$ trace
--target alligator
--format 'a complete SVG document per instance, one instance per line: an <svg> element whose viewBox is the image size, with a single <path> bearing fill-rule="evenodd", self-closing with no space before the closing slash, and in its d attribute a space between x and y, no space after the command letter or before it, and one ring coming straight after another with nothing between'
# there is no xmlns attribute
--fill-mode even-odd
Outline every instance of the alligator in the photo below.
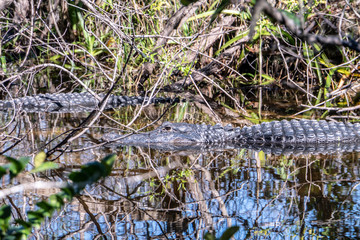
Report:
<svg viewBox="0 0 360 240"><path fill-rule="evenodd" d="M176 123L166 122L156 129L148 132L128 135L120 135L113 133L105 134L103 139L108 142L114 141L118 144L122 145L143 146L163 150L184 150L188 149L192 150L248 148L270 152L298 152L309 153L318 151L329 152L339 152L343 151L350 152L360 150L360 123L354 123L333 122L301 119L288 121L287 120L267 122L242 128L237 127L235 128L230 125L224 126L217 124L215 126L202 124Z"/></svg>
<svg viewBox="0 0 360 240"><path fill-rule="evenodd" d="M100 101L87 91L82 93L71 93L41 94L33 96L28 96L20 98L16 98L11 100L0 100L0 111L5 111L11 109L21 110L27 112L80 112L92 111L98 107ZM148 102L151 103L162 103L171 102L172 98L152 98L137 96L122 96L110 95L104 109L110 109L132 105L137 105ZM98 94L99 98L102 99L106 94Z"/></svg>

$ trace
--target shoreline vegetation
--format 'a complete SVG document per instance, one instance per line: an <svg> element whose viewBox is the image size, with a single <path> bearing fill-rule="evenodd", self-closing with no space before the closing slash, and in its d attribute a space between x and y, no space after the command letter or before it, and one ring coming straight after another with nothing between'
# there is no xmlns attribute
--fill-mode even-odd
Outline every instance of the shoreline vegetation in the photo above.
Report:
<svg viewBox="0 0 360 240"><path fill-rule="evenodd" d="M201 106L211 109L211 103L226 106L240 116L262 118L262 110L276 110L283 103L281 110L288 109L287 115L304 114L318 118L349 116L355 119L358 100L358 90L359 15L353 2L303 1L268 2L264 0L231 2L227 1L140 1L136 2L86 1L57 1L49 5L44 2L35 3L30 0L7 0L0 5L1 15L1 93L3 97L19 97L41 93L69 91L113 92L122 95L146 95L152 97L159 95L178 95L186 100L202 102Z"/></svg>

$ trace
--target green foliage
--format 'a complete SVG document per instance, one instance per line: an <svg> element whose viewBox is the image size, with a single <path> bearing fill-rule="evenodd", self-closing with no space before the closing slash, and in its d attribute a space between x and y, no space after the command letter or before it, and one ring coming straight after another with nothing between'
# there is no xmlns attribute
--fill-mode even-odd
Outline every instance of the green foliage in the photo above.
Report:
<svg viewBox="0 0 360 240"><path fill-rule="evenodd" d="M11 216L11 207L7 205L5 205L0 207L0 227L1 231L6 231L8 229Z"/></svg>
<svg viewBox="0 0 360 240"><path fill-rule="evenodd" d="M94 162L84 165L79 172L73 172L69 175L72 182L62 189L62 191L56 194L51 195L48 201L42 201L37 203L36 205L38 209L34 211L27 211L27 220L15 219L15 223L11 222L11 207L7 205L2 206L0 209L0 239L26 239L31 233L33 228L40 227L45 218L51 216L54 212L64 206L65 201L71 201L73 197L81 192L86 186L99 180L100 178L108 176L111 172L113 164L116 158L115 155L109 155L100 162ZM18 160L8 157L7 158L10 162L10 164L0 168L3 177L9 170L10 178L12 178L24 170L30 158L21 158ZM48 169L49 165L45 162L44 154L41 153L36 156L36 168L39 172L42 169Z"/></svg>
<svg viewBox="0 0 360 240"><path fill-rule="evenodd" d="M289 173L289 169L294 166L294 160L291 158L284 156L280 159L279 164L279 166L275 167L276 171L280 178L286 181L292 180L292 178L299 172L297 171L290 171L292 172L290 176Z"/></svg>
<svg viewBox="0 0 360 240"><path fill-rule="evenodd" d="M298 18L296 14L290 12L285 10L279 9L279 12L283 13L286 16L294 22L296 26L300 28L301 26L301 19Z"/></svg>
<svg viewBox="0 0 360 240"><path fill-rule="evenodd" d="M52 170L58 168L58 165L56 163L50 162L45 162L43 163L39 166L32 170L31 169L31 173L42 172L48 170Z"/></svg>
<svg viewBox="0 0 360 240"><path fill-rule="evenodd" d="M229 5L231 1L229 0L222 0L220 4L217 9L216 9L214 14L212 16L209 24L210 26L213 22L221 12L225 9L227 5Z"/></svg>
<svg viewBox="0 0 360 240"><path fill-rule="evenodd" d="M30 159L31 158L25 157L23 157L19 159L18 160L10 157L6 157L6 158L9 162L9 164L4 165L0 167L0 177L2 177L5 175L9 173L10 179L14 178L15 177L24 170Z"/></svg>
<svg viewBox="0 0 360 240"><path fill-rule="evenodd" d="M46 158L46 154L43 152L41 152L37 154L34 159L34 165L35 167L32 171L31 169L31 173L41 172L43 171L50 170L58 168L58 166L56 163L52 162L45 162Z"/></svg>
<svg viewBox="0 0 360 240"><path fill-rule="evenodd" d="M5 73L7 72L6 65L6 58L4 56L0 56L0 60L1 66L2 71Z"/></svg>
<svg viewBox="0 0 360 240"><path fill-rule="evenodd" d="M185 6L191 5L190 4L199 1L197 0L181 0L181 4L183 4Z"/></svg>
<svg viewBox="0 0 360 240"><path fill-rule="evenodd" d="M227 229L225 231L221 236L220 238L217 238L216 239L215 234L208 233L210 232L205 233L204 238L206 240L227 240L231 239L231 238L239 229L239 227L237 226L232 226L234 227L230 227Z"/></svg>
<svg viewBox="0 0 360 240"><path fill-rule="evenodd" d="M222 11L222 14L227 15L231 15L236 16L243 20L249 20L251 19L251 15L250 11L245 11L239 12L238 10L234 10L226 9ZM188 19L187 22L205 18L213 15L216 13L216 10L213 10L201 13L200 13Z"/></svg>
<svg viewBox="0 0 360 240"><path fill-rule="evenodd" d="M178 113L175 116L175 121L178 122L184 121L185 117L186 114L189 108L189 102L186 102L180 106L182 107L180 108Z"/></svg>

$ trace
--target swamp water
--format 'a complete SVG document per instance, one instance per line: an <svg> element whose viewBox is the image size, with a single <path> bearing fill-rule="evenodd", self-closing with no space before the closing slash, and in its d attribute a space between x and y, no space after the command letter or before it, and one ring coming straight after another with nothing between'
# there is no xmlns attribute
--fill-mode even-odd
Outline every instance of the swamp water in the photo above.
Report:
<svg viewBox="0 0 360 240"><path fill-rule="evenodd" d="M111 153L115 153L118 157L111 176L86 188L84 192L32 233L34 238L63 239L115 239L202 239L205 232L213 232L218 238L229 226L238 226L239 230L235 235L235 239L278 239L359 238L360 217L359 213L360 205L359 176L360 172L359 153L333 153L293 155L277 155L246 149L220 150L209 152L165 152L144 148L111 145L98 147L103 133L116 130L117 125L106 117L102 116L91 129L71 143L62 154L58 154L59 170L33 175L26 174L17 178L13 184L41 181L66 181L66 177L71 171L79 169L82 164L99 160ZM10 114L2 112L2 139L0 151L8 150L5 154L13 157L30 156L43 149L49 149L62 139L61 135L77 126L89 114L47 114L41 113L23 114L12 119ZM11 195L2 201L12 206L16 217L36 208L35 203L58 191L57 189L39 189ZM146 110L135 123L141 127L158 116ZM177 105L160 121L174 121L176 115L181 111ZM186 119L199 119L198 110L194 109L185 114ZM3 180L2 188L7 188L9 183ZM119 120L125 124L129 121L123 118Z"/></svg>

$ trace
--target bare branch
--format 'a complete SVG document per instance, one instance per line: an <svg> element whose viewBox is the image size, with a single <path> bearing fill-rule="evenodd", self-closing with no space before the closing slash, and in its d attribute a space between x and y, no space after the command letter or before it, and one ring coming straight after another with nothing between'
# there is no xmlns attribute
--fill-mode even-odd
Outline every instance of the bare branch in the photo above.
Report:
<svg viewBox="0 0 360 240"><path fill-rule="evenodd" d="M360 52L360 47L358 43L351 39L348 41L342 39L337 35L333 35L323 36L315 34L309 34L301 28L301 26L296 23L295 20L287 16L284 11L281 11L276 8L272 7L266 0L257 0L253 10L253 18L251 22L249 35L251 39L254 34L257 20L260 18L260 14L263 12L272 19L276 22L280 24L284 24L287 28L299 38L309 43L317 43L330 45L343 46L348 47L359 52Z"/></svg>

